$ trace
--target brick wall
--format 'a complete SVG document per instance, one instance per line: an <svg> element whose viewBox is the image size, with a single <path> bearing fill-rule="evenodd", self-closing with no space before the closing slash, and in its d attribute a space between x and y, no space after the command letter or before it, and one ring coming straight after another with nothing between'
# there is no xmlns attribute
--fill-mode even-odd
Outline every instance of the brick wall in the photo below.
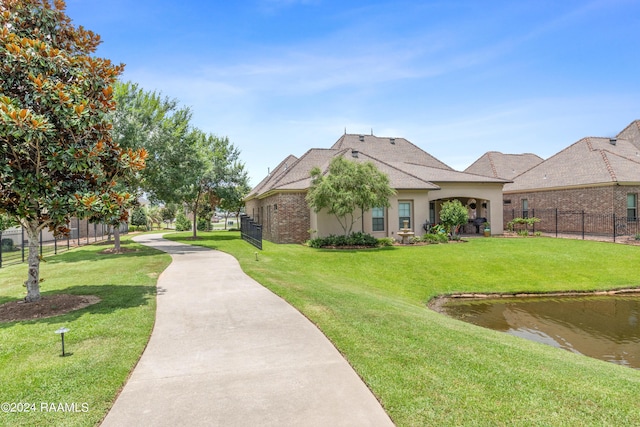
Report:
<svg viewBox="0 0 640 427"><path fill-rule="evenodd" d="M555 231L557 220L559 232L576 232L584 230L589 233L609 233L613 226L612 220L614 213L617 219L627 218L627 194L632 193L640 195L640 186L610 185L610 186L542 191L525 193L505 193L503 197L504 201L504 226L514 217L519 217L523 215L522 209L524 199L528 201L529 216L536 216L542 220L535 228L540 231ZM558 211L556 219L556 208Z"/></svg>
<svg viewBox="0 0 640 427"><path fill-rule="evenodd" d="M310 219L310 210L305 200L306 193L302 192L296 193L279 193L260 200L256 199L252 199L245 204L245 212L263 227L263 238L275 243L301 243L309 239Z"/></svg>

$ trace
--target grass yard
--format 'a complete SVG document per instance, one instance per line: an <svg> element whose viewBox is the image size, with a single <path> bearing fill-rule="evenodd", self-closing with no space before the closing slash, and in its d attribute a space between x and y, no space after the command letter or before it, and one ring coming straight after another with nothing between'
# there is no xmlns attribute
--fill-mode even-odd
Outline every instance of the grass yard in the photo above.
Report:
<svg viewBox="0 0 640 427"><path fill-rule="evenodd" d="M41 291L43 296L60 293L98 296L102 301L87 308L56 317L38 320L0 323L0 403L15 403L13 409L24 412L0 412L0 426L88 426L97 424L107 412L147 343L155 318L155 286L158 275L171 263L169 255L138 245L125 235L122 246L135 251L119 255L105 255L97 253L111 246L97 244L83 247L55 256L46 258L47 262L41 263ZM23 264L0 269L0 304L24 297L27 266ZM53 332L63 326L71 329L65 336L65 352L72 355L60 358L61 350L60 336ZM60 404L68 410L74 405L74 412L60 412Z"/></svg>
<svg viewBox="0 0 640 427"><path fill-rule="evenodd" d="M637 270L640 248L610 243L544 238L500 239L471 239L468 243L425 246L396 247L366 250L317 250L298 245L276 245L266 241L262 252L239 239L239 232L198 233L202 240L186 240L191 233L168 235L171 239L218 249L233 254L248 274L296 307L319 327L345 356L377 396L395 423L400 426L457 425L548 425L574 426L595 425L640 425L640 371L615 365L461 322L429 310L426 305L430 298L440 294L459 292L533 292L605 289L640 286Z"/></svg>

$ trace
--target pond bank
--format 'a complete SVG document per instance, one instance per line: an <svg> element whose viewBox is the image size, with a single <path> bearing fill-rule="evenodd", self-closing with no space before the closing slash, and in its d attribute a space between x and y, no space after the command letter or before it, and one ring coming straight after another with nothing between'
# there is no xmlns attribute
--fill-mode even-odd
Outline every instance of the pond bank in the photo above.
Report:
<svg viewBox="0 0 640 427"><path fill-rule="evenodd" d="M588 291L560 291L550 292L526 293L459 293L435 296L427 304L428 308L441 314L446 314L443 308L449 301L472 300L511 298L546 297L586 296L600 296L613 295L640 294L640 287L626 288L620 288L608 290Z"/></svg>

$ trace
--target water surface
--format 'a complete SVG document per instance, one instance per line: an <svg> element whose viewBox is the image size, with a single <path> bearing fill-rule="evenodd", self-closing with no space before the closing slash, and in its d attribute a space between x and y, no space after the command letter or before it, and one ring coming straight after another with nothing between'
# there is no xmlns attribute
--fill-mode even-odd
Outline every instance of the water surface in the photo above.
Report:
<svg viewBox="0 0 640 427"><path fill-rule="evenodd" d="M571 351L580 354L633 368L640 369L640 295L608 295L604 296L536 297L488 299L454 299L444 305L441 311L450 316L474 324Z"/></svg>

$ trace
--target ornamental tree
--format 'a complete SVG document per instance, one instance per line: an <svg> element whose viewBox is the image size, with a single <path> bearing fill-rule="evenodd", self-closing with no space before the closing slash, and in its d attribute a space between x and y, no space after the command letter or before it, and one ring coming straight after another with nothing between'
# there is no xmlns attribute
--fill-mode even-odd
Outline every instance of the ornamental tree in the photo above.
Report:
<svg viewBox="0 0 640 427"><path fill-rule="evenodd" d="M328 213L334 215L343 229L345 235L351 234L355 222L361 218L363 213L374 207L390 207L388 198L395 194L395 190L391 188L387 175L377 169L373 163L369 162L362 163L348 160L341 156L333 158L326 174L317 166L310 171L312 181L305 200L315 212L319 212L323 209L327 209Z"/></svg>
<svg viewBox="0 0 640 427"><path fill-rule="evenodd" d="M452 201L447 201L442 204L440 215L440 220L445 226L452 236L456 235L461 225L468 223L468 211L459 200L456 199Z"/></svg>
<svg viewBox="0 0 640 427"><path fill-rule="evenodd" d="M0 10L0 213L5 213L16 219L24 226L29 242L27 293L25 300L29 302L40 300L38 241L39 231L47 227L57 234L69 232L67 225L71 216L116 211L118 203L124 203L131 195L116 190L117 182L125 173L143 168L146 153L142 150L123 149L111 138L110 112L115 108L112 86L124 65L113 65L110 60L92 57L100 41L99 36L81 27L74 27L65 13L65 3L59 0L3 0Z"/></svg>

